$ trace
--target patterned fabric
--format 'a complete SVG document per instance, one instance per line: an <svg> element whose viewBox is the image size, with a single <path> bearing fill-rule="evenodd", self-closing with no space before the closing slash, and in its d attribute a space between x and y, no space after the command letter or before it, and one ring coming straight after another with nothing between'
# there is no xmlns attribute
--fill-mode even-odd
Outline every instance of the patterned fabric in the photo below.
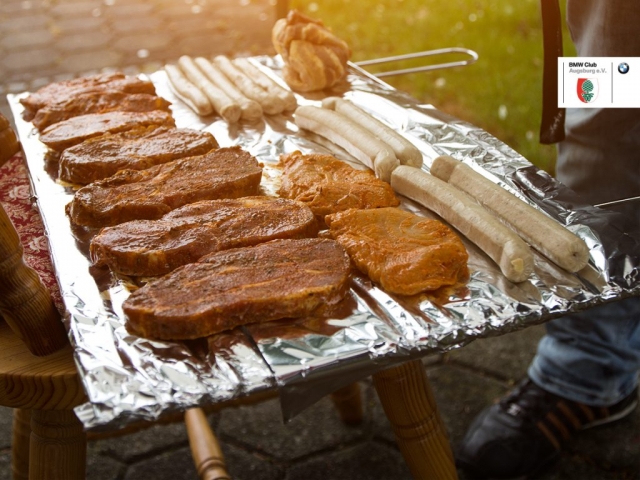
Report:
<svg viewBox="0 0 640 480"><path fill-rule="evenodd" d="M0 202L14 225L23 245L25 263L32 267L39 275L45 285L50 292L57 308L63 314L64 310L59 288L52 265L49 250L48 241L44 232L44 227L37 207L32 200L30 185L27 171L22 154L19 153L0 167Z"/></svg>

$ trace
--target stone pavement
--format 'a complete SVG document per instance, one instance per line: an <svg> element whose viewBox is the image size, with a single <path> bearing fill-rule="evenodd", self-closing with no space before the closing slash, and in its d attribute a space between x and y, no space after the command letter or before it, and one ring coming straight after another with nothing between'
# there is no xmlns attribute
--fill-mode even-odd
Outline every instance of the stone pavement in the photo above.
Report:
<svg viewBox="0 0 640 480"><path fill-rule="evenodd" d="M341 423L331 401L326 397L287 424L283 424L277 398L251 406L227 409L209 416L210 422L221 443L231 477L235 480L401 480L411 478L395 443L392 433L370 381L366 378L362 383L362 397L365 407L365 421L357 427L347 427ZM460 441L468 424L479 411L505 392L520 379L535 351L536 344L543 332L542 325L499 337L478 340L459 350L443 355L429 357L423 360L453 445ZM134 480L142 479L169 480L196 479L185 428L181 422L167 425L159 425L126 436L90 441L88 448L87 480ZM557 466L541 480L640 480L640 408L626 419L616 424L586 431L570 443ZM0 408L0 480L10 480L11 436L11 409Z"/></svg>
<svg viewBox="0 0 640 480"><path fill-rule="evenodd" d="M182 54L191 56L275 54L271 41L271 29L276 19L286 15L289 3L284 0L6 0L0 0L0 111L5 117L11 118L5 95L34 90L51 82L104 71L121 71L129 74L148 73L158 70L166 63L175 62Z"/></svg>

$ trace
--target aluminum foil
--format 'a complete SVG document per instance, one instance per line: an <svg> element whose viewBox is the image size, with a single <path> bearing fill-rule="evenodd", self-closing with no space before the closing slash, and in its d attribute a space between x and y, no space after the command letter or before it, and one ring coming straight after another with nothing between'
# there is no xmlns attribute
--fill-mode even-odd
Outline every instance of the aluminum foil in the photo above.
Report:
<svg viewBox="0 0 640 480"><path fill-rule="evenodd" d="M102 269L92 268L87 255L88 239L75 236L63 209L73 196L73 189L57 180L55 166L48 163L45 148L31 124L22 120L21 94L8 96L24 150L34 193L49 240L52 259L68 313L66 323L89 401L75 410L87 430L118 428L136 420L155 420L164 414L193 406L228 401L268 389L279 390L285 420L336 389L401 361L461 347L477 337L501 335L599 304L640 294L639 257L640 226L620 214L586 205L579 197L484 130L456 119L393 88L351 64L347 87L324 94L342 95L408 137L424 153L426 172L435 156L449 154L469 164L495 182L559 221L587 242L591 253L589 266L577 274L569 274L536 253L534 274L524 283L515 284L504 278L495 264L473 244L463 239L469 252L470 278L465 284L408 298L389 294L373 285L365 275L354 274L351 290L339 308L326 317L281 321L251 325L198 341L182 342L160 342L134 336L127 331L121 305L130 292L127 282ZM170 100L177 125L211 131L221 146L240 145L264 163L262 193L275 196L281 175L277 165L280 154L296 151L330 153L356 167L363 168L353 157L333 144L297 128L291 115L272 116L257 124L229 125L217 117L198 118L170 89L163 71L150 75L159 94ZM280 58L264 56L250 59L262 70L282 84ZM435 217L430 211L404 198L400 207L424 216ZM321 95L297 96L299 104L320 104Z"/></svg>

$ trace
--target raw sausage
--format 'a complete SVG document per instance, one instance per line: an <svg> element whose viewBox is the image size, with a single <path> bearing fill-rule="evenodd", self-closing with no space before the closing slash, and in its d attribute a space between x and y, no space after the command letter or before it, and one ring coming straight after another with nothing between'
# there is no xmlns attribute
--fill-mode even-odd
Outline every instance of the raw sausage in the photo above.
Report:
<svg viewBox="0 0 640 480"><path fill-rule="evenodd" d="M326 138L344 149L365 165L372 169L381 180L389 182L391 177L391 172L400 164L391 148L377 139L373 135L344 116L331 110L313 106L301 106L296 109L294 116L296 124L301 128L309 130Z"/></svg>
<svg viewBox="0 0 640 480"><path fill-rule="evenodd" d="M175 93L193 110L199 115L205 116L213 113L213 108L208 98L204 95L200 89L190 82L178 67L174 65L165 65L165 70L171 86Z"/></svg>
<svg viewBox="0 0 640 480"><path fill-rule="evenodd" d="M335 111L349 118L362 127L371 132L374 136L390 146L395 153L401 164L421 168L423 161L423 157L421 152L410 142L398 133L351 102L338 97L328 97L322 100L322 108L327 108Z"/></svg>
<svg viewBox="0 0 640 480"><path fill-rule="evenodd" d="M583 240L554 220L528 204L506 190L495 184L467 165L449 156L440 156L434 160L431 170L433 175L445 181L475 198L479 203L499 216L510 226L528 243L558 265L571 272L576 272L588 265L589 255L589 249Z"/></svg>
<svg viewBox="0 0 640 480"><path fill-rule="evenodd" d="M238 121L242 113L239 105L232 100L225 92L209 80L199 68L191 57L185 55L179 58L178 64L184 73L206 96L218 114L220 114L228 123L234 123Z"/></svg>

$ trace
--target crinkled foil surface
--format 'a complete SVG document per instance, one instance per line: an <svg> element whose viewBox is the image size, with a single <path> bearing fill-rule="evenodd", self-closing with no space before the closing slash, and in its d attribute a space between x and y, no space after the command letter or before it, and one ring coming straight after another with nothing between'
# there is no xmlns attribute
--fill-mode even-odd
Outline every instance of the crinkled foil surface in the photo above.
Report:
<svg viewBox="0 0 640 480"><path fill-rule="evenodd" d="M591 252L590 265L577 274L569 274L536 253L534 274L525 282L515 285L504 278L495 264L471 243L463 239L470 255L468 283L443 291L406 298L387 294L361 275L354 275L352 287L336 318L311 318L252 325L193 342L159 342L128 334L121 305L129 293L126 282L90 265L87 254L87 241L74 236L63 207L72 199L73 190L57 181L55 171L45 160L46 149L31 124L22 121L21 95L8 97L25 152L34 192L50 242L52 258L68 313L66 322L89 401L75 410L87 430L115 429L137 420L154 420L171 411L230 400L268 389L279 390L285 420L334 390L398 362L460 347L475 338L503 334L609 301L640 294L639 263L640 228L623 215L586 205L574 194L503 143L477 127L455 119L392 88L352 64L346 89L329 93L344 96L406 135L424 153L426 171L435 157L447 153L483 172L487 177L560 221L587 242ZM173 113L178 126L209 130L222 146L241 145L264 163L263 193L276 194L280 175L277 165L279 154L295 151L331 153L357 167L357 161L334 145L298 130L291 115L267 117L259 124L230 126L218 117L201 118L192 113L169 89L163 71L150 75L159 94L173 102ZM279 57L255 57L250 60L281 83ZM428 217L434 214L404 198L401 207ZM321 96L298 96L299 104L319 104Z"/></svg>

